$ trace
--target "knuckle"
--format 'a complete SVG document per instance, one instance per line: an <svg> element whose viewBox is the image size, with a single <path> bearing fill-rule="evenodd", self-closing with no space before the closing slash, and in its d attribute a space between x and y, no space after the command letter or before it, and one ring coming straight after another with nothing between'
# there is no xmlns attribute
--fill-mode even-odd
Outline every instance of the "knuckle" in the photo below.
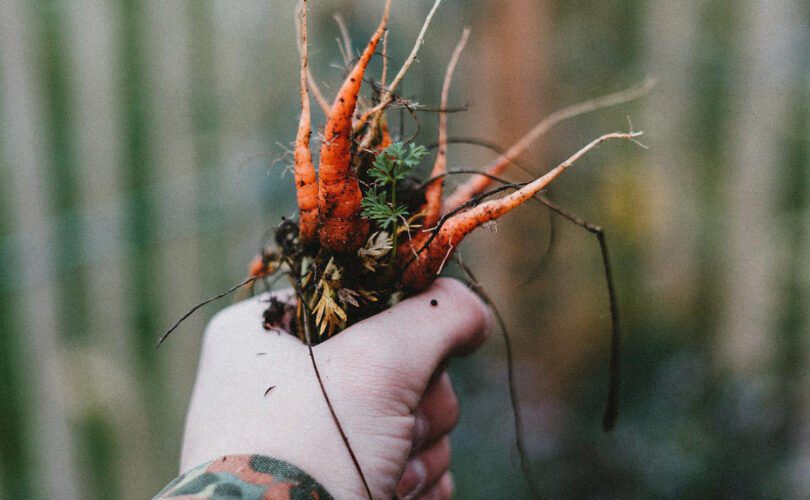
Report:
<svg viewBox="0 0 810 500"><path fill-rule="evenodd" d="M258 298L253 298L230 305L215 313L206 325L203 336L203 344L209 347L217 347L225 343L233 343L236 336L249 334L261 328L261 313L267 305Z"/></svg>
<svg viewBox="0 0 810 500"><path fill-rule="evenodd" d="M439 278L437 283L451 305L456 308L465 312L464 317L474 326L482 329L488 324L490 315L489 309L482 299L463 283L455 279L449 278Z"/></svg>
<svg viewBox="0 0 810 500"><path fill-rule="evenodd" d="M203 338L204 343L208 345L215 344L223 339L228 329L228 325L231 323L236 305L232 305L217 312L209 321L205 328Z"/></svg>
<svg viewBox="0 0 810 500"><path fill-rule="evenodd" d="M441 391L442 395L442 399L440 419L441 423L441 433L444 434L451 432L453 428L457 425L459 419L460 409L459 401L452 384L449 374L445 371L442 375L441 383L442 387Z"/></svg>

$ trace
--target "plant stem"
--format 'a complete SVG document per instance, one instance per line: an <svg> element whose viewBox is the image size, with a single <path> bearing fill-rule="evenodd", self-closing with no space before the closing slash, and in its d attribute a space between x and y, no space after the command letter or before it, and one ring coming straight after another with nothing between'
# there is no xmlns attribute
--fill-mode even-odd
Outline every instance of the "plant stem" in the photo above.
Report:
<svg viewBox="0 0 810 500"><path fill-rule="evenodd" d="M392 224L392 245L390 261L391 265L393 266L395 262L397 254L396 248L397 250L398 226L398 222L396 218L395 218ZM391 185L391 189L392 203L391 201L392 210L396 211L396 180L395 176L391 176L392 181Z"/></svg>

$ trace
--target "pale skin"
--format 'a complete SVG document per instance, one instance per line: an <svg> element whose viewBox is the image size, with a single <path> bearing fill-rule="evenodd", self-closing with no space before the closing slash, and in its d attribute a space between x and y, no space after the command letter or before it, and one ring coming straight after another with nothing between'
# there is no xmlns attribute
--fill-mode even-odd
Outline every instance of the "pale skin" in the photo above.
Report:
<svg viewBox="0 0 810 500"><path fill-rule="evenodd" d="M491 313L478 297L458 281L440 278L426 291L352 327L313 349L327 391L368 481L374 498L450 498L453 491L449 434L457 422L459 406L444 365L449 357L470 353L484 341L491 329ZM181 460L181 472L219 456L248 453L269 455L295 464L317 480L336 498L363 498L367 496L326 405L314 374L307 347L290 334L264 331L260 318L266 304L258 298L236 304L219 313L208 325L187 420Z"/></svg>

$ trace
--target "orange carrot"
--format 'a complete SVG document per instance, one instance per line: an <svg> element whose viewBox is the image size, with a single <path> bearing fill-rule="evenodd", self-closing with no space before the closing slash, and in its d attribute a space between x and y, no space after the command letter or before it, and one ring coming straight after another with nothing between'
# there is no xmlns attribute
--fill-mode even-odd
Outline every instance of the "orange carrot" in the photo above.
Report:
<svg viewBox="0 0 810 500"><path fill-rule="evenodd" d="M461 53L465 46L470 32L469 28L465 28L459 41L455 48L445 74L441 95L439 119L437 155L430 178L437 178L427 186L425 193L426 204L423 210L424 214L423 225L428 228L437 223L440 217L442 206L442 196L447 160L447 116L446 109L448 105L449 88L451 83L453 74Z"/></svg>
<svg viewBox="0 0 810 500"><path fill-rule="evenodd" d="M449 218L439 229L435 237L431 242L429 233L423 233L412 242L412 247L418 254L414 257L412 253L401 254L401 259L407 262L403 275L403 285L411 291L420 291L426 289L435 279L446 262L464 237L480 225L496 219L517 207L534 196L582 156L603 142L612 139L623 139L632 140L641 134L637 132L607 134L593 141L568 159L544 175L503 198L487 201ZM428 243L426 248L421 248Z"/></svg>
<svg viewBox="0 0 810 500"><path fill-rule="evenodd" d="M359 132L365 127L366 133L360 144L360 150L368 150L378 154L385 149L393 142L385 114L385 109L377 114L371 124L361 123L359 119L353 120L353 130L356 135ZM388 32L386 31L382 39L382 70L380 82L380 89L386 89L386 84L388 64L387 48ZM344 43L348 48L350 45L348 38ZM385 91L381 90L381 95Z"/></svg>
<svg viewBox="0 0 810 500"><path fill-rule="evenodd" d="M299 228L302 245L310 245L315 241L318 227L318 186L310 148L311 123L310 102L308 91L308 60L307 37L307 2L303 0L301 9L300 36L301 63L300 76L301 113L295 144L294 155L294 174L296 186L297 201L300 215Z"/></svg>
<svg viewBox="0 0 810 500"><path fill-rule="evenodd" d="M256 255L249 265L249 271L248 273L249 277L260 277L266 274L266 266L262 255Z"/></svg>
<svg viewBox="0 0 810 500"><path fill-rule="evenodd" d="M386 119L383 117L380 127L382 136L379 147L378 146L379 151L383 151L393 143L389 127Z"/></svg>
<svg viewBox="0 0 810 500"><path fill-rule="evenodd" d="M368 221L360 217L362 194L359 183L351 167L352 133L352 120L365 71L385 30L391 1L387 0L382 20L361 57L340 88L325 125L323 145L321 151L319 173L318 209L320 243L325 249L340 253L347 253L355 251L363 245L368 234L369 226Z"/></svg>
<svg viewBox="0 0 810 500"><path fill-rule="evenodd" d="M376 150L378 153L389 147L393 142L388 123L384 111L381 114L379 122L379 128L381 136L380 143ZM386 32L382 41L383 45L382 54L382 70L380 84L382 89L386 87L388 64L388 32Z"/></svg>

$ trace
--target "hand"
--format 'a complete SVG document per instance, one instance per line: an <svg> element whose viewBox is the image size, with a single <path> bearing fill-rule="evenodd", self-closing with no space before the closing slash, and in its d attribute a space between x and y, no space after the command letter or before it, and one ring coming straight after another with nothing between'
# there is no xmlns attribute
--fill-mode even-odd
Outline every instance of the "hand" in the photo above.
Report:
<svg viewBox="0 0 810 500"><path fill-rule="evenodd" d="M443 365L449 356L469 353L483 342L490 328L491 314L481 301L460 282L440 278L430 289L352 327L313 349L328 394L376 499L397 495L404 497L449 498L452 493L449 434L458 417L458 403ZM215 316L207 328L195 386L187 419L181 462L182 471L223 455L248 453L262 454L288 461L307 472L337 498L366 497L365 491L332 419L317 382L306 346L289 334L264 331L260 318L266 302L253 298L230 307Z"/></svg>

